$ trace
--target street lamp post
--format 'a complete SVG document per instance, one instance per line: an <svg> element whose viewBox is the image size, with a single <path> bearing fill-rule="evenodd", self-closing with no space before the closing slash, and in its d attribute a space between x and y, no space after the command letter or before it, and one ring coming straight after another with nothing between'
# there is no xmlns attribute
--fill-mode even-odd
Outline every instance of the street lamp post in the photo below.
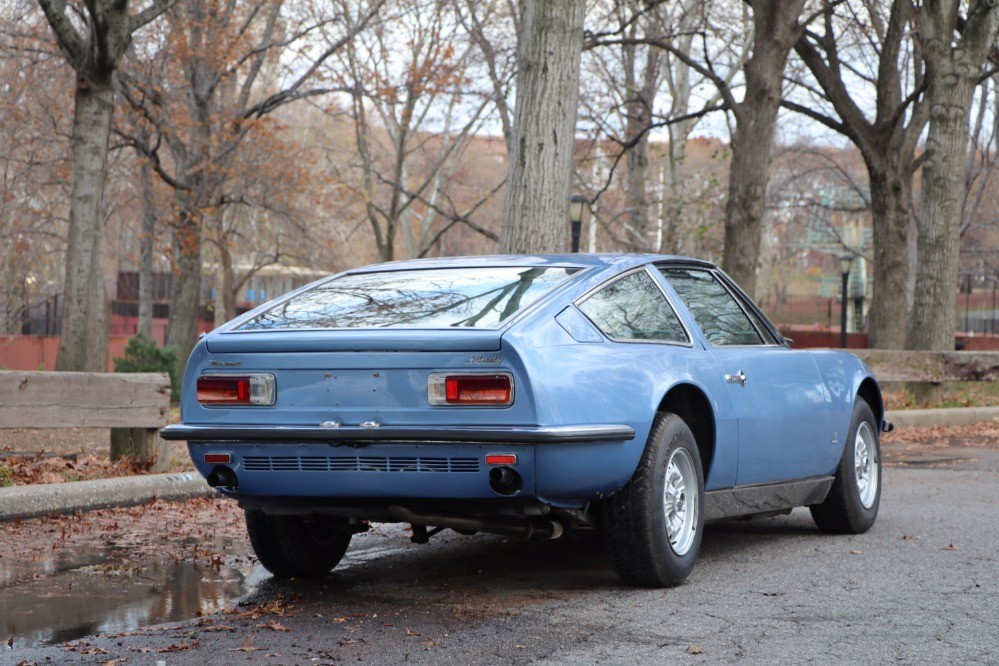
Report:
<svg viewBox="0 0 999 666"><path fill-rule="evenodd" d="M586 197L578 193L570 196L570 202L571 244L571 253L578 253L579 249L582 220L587 202Z"/></svg>
<svg viewBox="0 0 999 666"><path fill-rule="evenodd" d="M840 257L840 264L842 279L842 297L841 320L841 325L840 348L847 348L847 317L848 281L851 268L851 264L853 259L852 255L845 254Z"/></svg>

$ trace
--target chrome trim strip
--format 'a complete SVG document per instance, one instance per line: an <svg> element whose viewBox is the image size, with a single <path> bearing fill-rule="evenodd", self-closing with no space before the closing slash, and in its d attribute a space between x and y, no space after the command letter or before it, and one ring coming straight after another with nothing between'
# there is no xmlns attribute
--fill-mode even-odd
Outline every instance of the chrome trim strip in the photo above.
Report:
<svg viewBox="0 0 999 666"><path fill-rule="evenodd" d="M463 426L382 426L378 429L353 426L344 426L335 429L309 426L238 425L202 426L175 424L162 429L159 434L165 439L175 441L261 441L282 442L322 441L335 442L394 441L532 443L566 443L631 440L635 437L635 429L625 425L527 426L522 427L510 426L483 427Z"/></svg>

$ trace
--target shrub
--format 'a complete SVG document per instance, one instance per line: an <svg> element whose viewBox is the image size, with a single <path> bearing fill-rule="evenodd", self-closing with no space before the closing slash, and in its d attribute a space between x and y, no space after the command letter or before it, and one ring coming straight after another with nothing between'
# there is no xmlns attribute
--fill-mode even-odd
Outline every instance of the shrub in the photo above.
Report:
<svg viewBox="0 0 999 666"><path fill-rule="evenodd" d="M140 332L129 339L124 351L124 356L113 360L115 372L124 373L155 372L165 372L169 374L171 386L171 402L176 405L179 401L179 394L180 380L177 369L178 365L176 349L169 347L160 348L155 341Z"/></svg>

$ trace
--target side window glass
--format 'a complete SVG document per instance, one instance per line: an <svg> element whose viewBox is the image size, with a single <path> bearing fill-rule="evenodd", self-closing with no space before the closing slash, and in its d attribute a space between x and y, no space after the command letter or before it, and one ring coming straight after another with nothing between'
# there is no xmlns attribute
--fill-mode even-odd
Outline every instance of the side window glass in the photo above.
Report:
<svg viewBox="0 0 999 666"><path fill-rule="evenodd" d="M577 307L609 338L619 340L647 340L686 344L689 339L677 316L658 287L647 273L643 271L634 273L612 283L589 297Z"/></svg>
<svg viewBox="0 0 999 666"><path fill-rule="evenodd" d="M710 343L717 346L736 345L761 345L761 339L755 328L742 309L727 290L707 271L666 267L659 269L685 304Z"/></svg>

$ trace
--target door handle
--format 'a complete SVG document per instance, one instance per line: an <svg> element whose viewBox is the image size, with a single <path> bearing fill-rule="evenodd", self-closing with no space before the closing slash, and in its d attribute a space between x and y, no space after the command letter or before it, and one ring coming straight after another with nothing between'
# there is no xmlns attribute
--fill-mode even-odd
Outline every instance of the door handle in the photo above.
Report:
<svg viewBox="0 0 999 666"><path fill-rule="evenodd" d="M725 374L725 378L726 382L731 383L737 383L741 385L741 386L745 386L747 381L747 377L743 371L739 370L737 374Z"/></svg>

